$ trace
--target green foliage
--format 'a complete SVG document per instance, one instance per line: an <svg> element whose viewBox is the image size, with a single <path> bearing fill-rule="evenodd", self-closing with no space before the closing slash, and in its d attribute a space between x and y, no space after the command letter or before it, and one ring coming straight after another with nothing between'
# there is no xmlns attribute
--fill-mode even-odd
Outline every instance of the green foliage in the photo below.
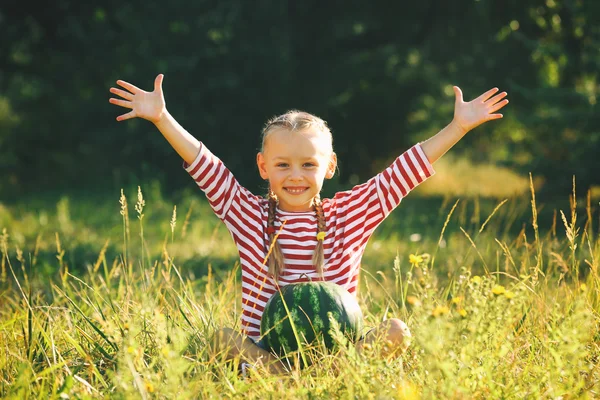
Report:
<svg viewBox="0 0 600 400"><path fill-rule="evenodd" d="M468 136L455 152L466 154L476 162L492 161L546 178L548 190L564 193L575 173L583 189L600 181L592 165L600 147L597 113L600 4L592 1L569 0L492 2L487 0L458 2L421 1L409 7L399 2L382 7L358 1L343 7L310 0L298 3L227 1L118 2L111 0L98 5L72 0L65 0L50 8L11 2L0 6L0 187L4 199L39 190L118 188L159 178L170 190L188 183L176 155L152 125L143 121L115 122L119 111L108 103L108 89L118 77L149 89L157 72L166 73L164 86L169 110L186 128L210 147L246 186L259 193L264 188L253 168L260 130L267 118L291 108L305 109L327 119L334 132L342 182L367 179L385 163L415 142L430 136L452 119L452 83L461 86L467 99L495 85L508 91L511 102L504 120L487 125Z"/></svg>
<svg viewBox="0 0 600 400"><path fill-rule="evenodd" d="M409 218L423 199L405 205L410 210L382 226L365 254L358 299L369 327L395 316L407 322L413 340L404 356L390 360L380 356L386 345L381 338L358 354L352 345L341 346L339 352L314 359L311 366L279 377L255 367L246 378L237 374L237 362L226 362L211 350L214 330L227 326L239 329L241 290L236 261L228 259L230 239L205 204L192 203L187 196L178 200L179 221L171 205L151 190L143 193L131 189L110 204L91 206L65 197L32 215L11 207L0 207L0 223L4 228L0 238L0 295L0 398L80 398L129 397L202 398L214 397L277 398L556 398L569 395L594 397L600 377L598 340L600 301L598 211L589 201L581 209L575 199L547 226L539 219L544 213L532 190L532 200L520 197L493 204L447 200L426 224ZM91 248L88 255L71 256L79 246ZM338 342L348 344L341 331L333 329ZM53 273L43 273L42 260ZM220 261L227 269L212 268ZM101 230L109 224L115 229Z"/></svg>

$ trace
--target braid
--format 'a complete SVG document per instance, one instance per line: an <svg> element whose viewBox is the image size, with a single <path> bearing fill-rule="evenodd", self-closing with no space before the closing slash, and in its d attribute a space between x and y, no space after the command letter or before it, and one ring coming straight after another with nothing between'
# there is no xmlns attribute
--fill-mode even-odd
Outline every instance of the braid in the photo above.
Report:
<svg viewBox="0 0 600 400"><path fill-rule="evenodd" d="M323 274L324 270L324 239L317 238L317 243L313 257L312 261L316 268L318 275L322 278L324 278ZM317 217L317 234L326 232L326 223L325 216L323 211L322 202L319 194L317 194L314 199L313 202L314 209Z"/></svg>
<svg viewBox="0 0 600 400"><path fill-rule="evenodd" d="M268 211L267 232L269 239L269 247L267 248L273 247L271 253L267 262L269 274L273 276L277 280L281 272L281 267L284 263L284 257L280 245L275 239L276 234L275 227L275 219L277 202L278 202L276 195L271 190L268 196L269 204Z"/></svg>

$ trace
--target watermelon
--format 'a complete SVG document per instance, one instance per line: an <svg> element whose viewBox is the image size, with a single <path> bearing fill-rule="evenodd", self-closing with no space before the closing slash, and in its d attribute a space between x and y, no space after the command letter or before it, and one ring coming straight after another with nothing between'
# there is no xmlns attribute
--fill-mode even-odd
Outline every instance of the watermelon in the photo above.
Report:
<svg viewBox="0 0 600 400"><path fill-rule="evenodd" d="M361 333L363 320L362 312L354 296L341 286L331 282L313 281L286 285L277 292L268 300L262 316L260 328L263 346L281 356L299 350L299 345L295 335L283 301L285 301L300 340L303 346L314 344L316 339L322 338L327 349L332 351L335 347L335 342L330 332L332 325L330 321L330 315L339 325L339 329L351 341L357 340Z"/></svg>

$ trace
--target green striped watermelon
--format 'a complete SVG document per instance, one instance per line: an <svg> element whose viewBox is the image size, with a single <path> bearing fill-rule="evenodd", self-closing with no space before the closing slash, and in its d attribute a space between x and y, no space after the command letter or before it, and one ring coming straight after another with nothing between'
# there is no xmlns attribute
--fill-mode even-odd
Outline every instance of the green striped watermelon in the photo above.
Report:
<svg viewBox="0 0 600 400"><path fill-rule="evenodd" d="M361 333L363 320L362 312L354 296L341 286L331 282L323 282L319 281L290 284L282 288L280 292L276 292L267 302L262 316L260 329L263 343L265 347L280 355L298 350L299 346L283 303L285 301L302 345L314 344L315 339L322 336L327 349L332 350L335 346L334 340L330 333L331 327L329 315L339 324L340 329L350 340L355 341Z"/></svg>

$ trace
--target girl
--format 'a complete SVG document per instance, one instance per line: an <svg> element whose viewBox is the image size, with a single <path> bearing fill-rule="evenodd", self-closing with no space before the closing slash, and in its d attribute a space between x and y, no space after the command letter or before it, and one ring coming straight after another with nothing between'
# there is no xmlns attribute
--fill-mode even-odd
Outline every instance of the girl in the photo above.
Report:
<svg viewBox="0 0 600 400"><path fill-rule="evenodd" d="M508 103L505 92L499 93L497 88L489 90L471 102L464 102L461 90L454 86L455 100L454 118L450 124L425 142L417 144L400 156L386 169L365 183L335 195L332 199L321 199L319 194L324 181L333 177L337 162L332 146L331 132L323 120L306 112L290 111L267 122L263 130L261 152L256 155L260 177L268 181L270 189L267 198L256 196L240 185L223 163L202 144L179 125L166 109L162 88L163 74L155 78L154 91L146 92L124 81L116 81L124 90L112 87L109 91L122 99L110 98L110 103L130 109L128 113L118 116L117 122L137 117L152 121L185 162L183 166L205 193L214 212L227 226L238 248L242 269L242 333L226 328L217 333L216 349L230 358L238 356L253 364L264 364L271 372L282 372L282 366L271 353L258 342L261 316L266 302L279 286L311 279L332 281L356 295L362 254L372 233L410 191L435 173L432 165L470 130L487 121L503 117L496 112ZM378 337L386 339L388 356L401 354L407 347L411 332L403 321L393 318L384 322L367 333L356 345L358 350ZM271 246L271 255L264 261Z"/></svg>

